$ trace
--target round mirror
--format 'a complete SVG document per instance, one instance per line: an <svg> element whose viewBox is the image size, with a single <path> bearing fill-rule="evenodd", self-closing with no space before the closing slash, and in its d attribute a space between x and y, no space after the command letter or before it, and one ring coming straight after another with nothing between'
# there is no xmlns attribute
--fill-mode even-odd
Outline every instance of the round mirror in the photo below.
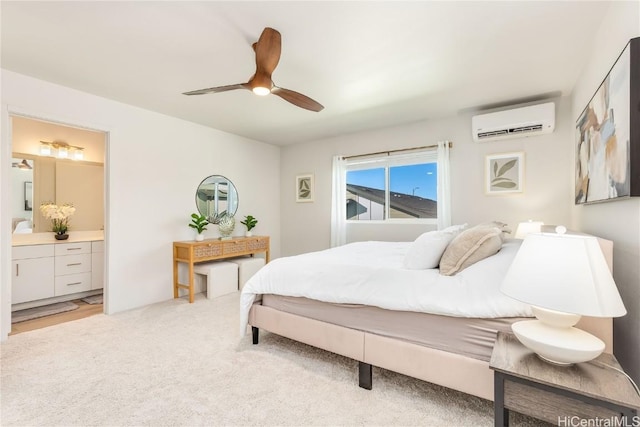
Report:
<svg viewBox="0 0 640 427"><path fill-rule="evenodd" d="M235 215L238 205L238 196L237 191L233 183L225 177L220 175L213 175L204 179L199 185L196 192L196 205L200 215L205 216L210 223L217 224L222 216L227 215Z"/></svg>

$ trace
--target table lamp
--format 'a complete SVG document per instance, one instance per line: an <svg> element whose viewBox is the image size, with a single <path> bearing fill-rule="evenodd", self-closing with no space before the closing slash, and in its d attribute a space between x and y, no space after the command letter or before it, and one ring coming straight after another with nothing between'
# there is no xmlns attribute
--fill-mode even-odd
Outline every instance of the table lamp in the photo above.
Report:
<svg viewBox="0 0 640 427"><path fill-rule="evenodd" d="M541 231L541 227L545 224L541 221L537 221L527 220L529 221L519 223L516 229L516 232L514 236L515 239L524 239L528 234L532 233L536 233Z"/></svg>
<svg viewBox="0 0 640 427"><path fill-rule="evenodd" d="M597 317L617 317L625 315L626 311L601 249L596 238L592 236L566 234L566 228L558 226L555 233L533 233L526 236L507 273L501 287L503 293L519 301L530 304L537 319L517 322L512 325L512 330L521 343L549 362L562 365L569 365L594 359L601 354L605 347L604 342L592 335L574 327L582 315Z"/></svg>

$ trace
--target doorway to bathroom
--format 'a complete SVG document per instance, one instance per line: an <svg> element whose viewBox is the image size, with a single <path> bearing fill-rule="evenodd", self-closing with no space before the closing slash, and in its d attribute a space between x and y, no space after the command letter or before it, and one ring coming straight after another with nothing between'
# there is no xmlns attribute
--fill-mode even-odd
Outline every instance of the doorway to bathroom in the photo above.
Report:
<svg viewBox="0 0 640 427"><path fill-rule="evenodd" d="M105 312L104 297L107 289L105 237L106 209L106 151L108 140L108 132L79 125L51 121L19 114L10 114L12 154L11 185L12 244L11 313L12 323L11 334L22 332ZM63 225L67 233L59 233Z"/></svg>

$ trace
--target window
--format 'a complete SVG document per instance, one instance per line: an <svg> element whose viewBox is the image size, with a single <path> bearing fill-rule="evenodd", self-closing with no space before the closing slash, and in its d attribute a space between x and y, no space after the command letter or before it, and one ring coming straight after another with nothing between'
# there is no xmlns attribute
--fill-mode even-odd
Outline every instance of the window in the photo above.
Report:
<svg viewBox="0 0 640 427"><path fill-rule="evenodd" d="M429 223L437 223L437 152L433 150L428 152L362 159L355 159L347 163L346 186L346 219L350 221L389 221L416 220Z"/></svg>

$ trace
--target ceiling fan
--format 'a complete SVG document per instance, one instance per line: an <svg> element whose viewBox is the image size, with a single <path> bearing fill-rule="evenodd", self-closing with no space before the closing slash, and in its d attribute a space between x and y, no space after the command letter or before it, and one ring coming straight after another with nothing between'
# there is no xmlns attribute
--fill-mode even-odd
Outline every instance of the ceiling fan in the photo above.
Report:
<svg viewBox="0 0 640 427"><path fill-rule="evenodd" d="M321 111L324 107L314 100L300 93L274 85L271 76L279 61L281 52L281 35L277 30L267 27L263 31L258 41L252 45L255 52L256 60L256 72L247 83L243 83L202 89L183 93L185 95L202 95L202 94L223 92L238 89L244 89L251 90L257 95L264 96L271 93L297 106L308 110L317 112Z"/></svg>

